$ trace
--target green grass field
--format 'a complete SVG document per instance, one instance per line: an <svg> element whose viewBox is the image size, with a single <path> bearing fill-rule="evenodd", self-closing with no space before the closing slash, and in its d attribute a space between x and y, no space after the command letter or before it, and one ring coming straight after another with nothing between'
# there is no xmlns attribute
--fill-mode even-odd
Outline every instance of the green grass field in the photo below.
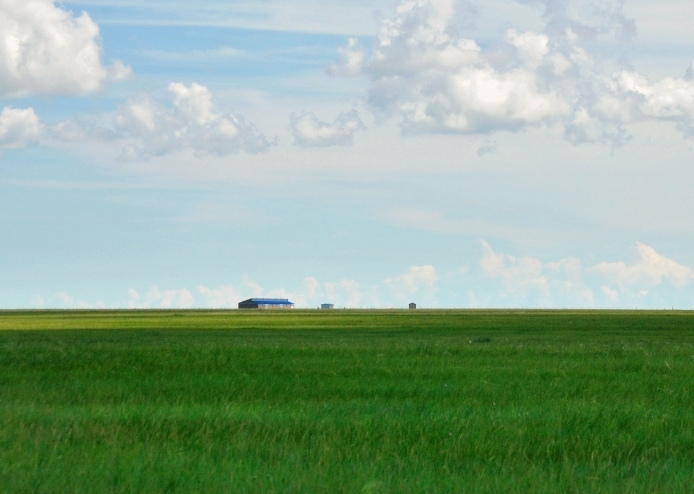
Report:
<svg viewBox="0 0 694 494"><path fill-rule="evenodd" d="M216 311L0 312L0 492L514 492L694 492L694 312L494 311L295 311L273 312Z"/></svg>

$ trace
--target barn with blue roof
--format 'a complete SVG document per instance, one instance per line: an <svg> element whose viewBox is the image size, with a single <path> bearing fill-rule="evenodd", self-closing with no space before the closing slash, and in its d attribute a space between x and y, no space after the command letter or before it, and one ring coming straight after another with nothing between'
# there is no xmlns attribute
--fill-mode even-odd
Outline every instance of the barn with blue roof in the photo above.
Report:
<svg viewBox="0 0 694 494"><path fill-rule="evenodd" d="M293 309L295 304L287 299L261 298L251 298L246 300L245 300L238 303L238 309Z"/></svg>

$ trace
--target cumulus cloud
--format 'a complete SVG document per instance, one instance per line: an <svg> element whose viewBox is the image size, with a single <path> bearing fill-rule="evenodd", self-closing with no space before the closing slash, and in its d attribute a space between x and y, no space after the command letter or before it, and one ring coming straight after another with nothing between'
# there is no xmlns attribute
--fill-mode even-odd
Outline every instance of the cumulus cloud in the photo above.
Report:
<svg viewBox="0 0 694 494"><path fill-rule="evenodd" d="M654 248L640 243L636 245L636 258L631 262L600 262L585 268L578 258L567 257L555 262L546 262L530 256L519 257L494 251L487 242L481 241L482 253L479 263L483 276L497 285L497 293L490 299L493 305L506 305L553 307L658 307L669 306L669 301L681 299L694 280L694 268L681 264L658 253Z"/></svg>
<svg viewBox="0 0 694 494"><path fill-rule="evenodd" d="M370 54L366 54L354 39L338 53L338 61L328 69L335 75L354 75L360 73L370 79L368 102L375 114L383 118L396 117L405 133L486 133L498 131L517 131L540 126L563 129L566 139L574 143L599 142L620 145L629 140L628 125L645 120L674 122L685 135L694 135L694 82L690 74L682 78L671 77L654 82L624 65L618 70L605 68L621 64L617 59L604 64L599 53L588 49L595 40L611 41L625 47L636 34L634 22L623 14L623 0L518 0L522 3L542 5L547 23L543 32L507 30L503 38L484 50L477 42L462 35L455 21L456 0L402 0L394 15L383 20Z"/></svg>
<svg viewBox="0 0 694 494"><path fill-rule="evenodd" d="M184 150L191 150L196 153L222 156L244 151L250 153L259 153L267 150L272 144L253 124L247 123L241 115L218 112L214 106L211 92L207 87L193 82L190 86L179 83L171 83L168 87L169 101L162 103L149 96L132 99L120 107L115 114L111 115L108 124L101 124L95 132L102 138L122 142L122 157L126 159L137 160Z"/></svg>
<svg viewBox="0 0 694 494"><path fill-rule="evenodd" d="M529 257L519 257L495 252L486 241L481 241L483 252L480 262L481 269L490 277L500 279L508 283L512 283L516 285L533 286L546 290L548 285L548 280L543 274L543 264L540 260Z"/></svg>
<svg viewBox="0 0 694 494"><path fill-rule="evenodd" d="M434 266L430 265L410 267L408 271L395 277L389 277L385 279L384 283L396 292L408 295L415 294L421 289L428 289L430 290L435 288L435 284L439 277Z"/></svg>
<svg viewBox="0 0 694 494"><path fill-rule="evenodd" d="M198 292L204 297L206 301L205 305L209 308L237 308L237 303L250 297L244 297L231 285L224 285L216 288L211 288L203 286L198 286Z"/></svg>
<svg viewBox="0 0 694 494"><path fill-rule="evenodd" d="M363 64L366 56L366 52L361 46L359 42L356 38L350 38L346 46L338 49L338 60L326 70L330 75L355 76L360 74L363 68Z"/></svg>
<svg viewBox="0 0 694 494"><path fill-rule="evenodd" d="M602 285L604 286L601 286L601 290L606 299L608 300L612 303L617 303L617 302L619 298L619 292L606 285Z"/></svg>
<svg viewBox="0 0 694 494"><path fill-rule="evenodd" d="M33 108L23 109L17 109L9 107L5 107L0 114L0 149L4 148L9 149L16 148L20 148L38 141L44 134L44 127L41 123Z"/></svg>
<svg viewBox="0 0 694 494"><path fill-rule="evenodd" d="M167 290L162 290L156 285L150 288L146 293L142 295L132 288L128 289L128 308L189 308L194 305L195 299L191 292L184 288Z"/></svg>
<svg viewBox="0 0 694 494"><path fill-rule="evenodd" d="M593 39L601 35L612 34L619 42L629 42L636 36L636 27L635 22L623 13L624 0L518 0L522 4L536 4L544 7L544 15L548 20L548 31L561 32L570 29L585 39Z"/></svg>
<svg viewBox="0 0 694 494"><path fill-rule="evenodd" d="M582 307L593 306L595 302L592 290L583 281L583 269L579 258L567 257L555 262L544 262L539 259L527 256L514 256L494 251L486 241L481 241L482 253L479 263L483 276L498 283L501 291L497 295L499 299L525 306L525 305L547 307Z"/></svg>
<svg viewBox="0 0 694 494"><path fill-rule="evenodd" d="M362 63L362 72L372 79L369 95L370 106L381 116L400 116L404 130L412 132L457 132L464 133L485 132L496 129L516 129L549 121L566 113L568 109L556 91L542 87L535 71L548 50L548 38L544 35L509 31L507 43L515 49L518 63L506 69L496 67L475 41L456 35L452 23L455 6L453 0L406 0L401 3L394 18L383 20L370 58ZM354 42L344 50L354 49Z"/></svg>
<svg viewBox="0 0 694 494"><path fill-rule="evenodd" d="M273 289L266 290L260 284L253 280L245 279L236 288L233 284L223 285L216 288L212 288L204 286L198 286L198 291L205 300L204 305L209 308L236 308L239 302L246 299L254 297L275 298L285 298L291 300L298 307L305 307L308 299L304 290L291 291L282 287Z"/></svg>
<svg viewBox="0 0 694 494"><path fill-rule="evenodd" d="M694 281L694 269L688 266L683 265L658 253L654 248L640 243L636 244L637 257L634 262L628 264L624 262L602 262L592 267L591 271L623 286L628 285L640 285L653 286L668 282L676 287L681 288Z"/></svg>
<svg viewBox="0 0 694 494"><path fill-rule="evenodd" d="M341 279L337 281L320 281L313 277L305 277L300 286L288 289L283 287L267 289L254 280L246 279L237 284L228 284L217 287L198 286L197 291L199 295L199 305L210 308L236 308L239 301L254 297L275 298L286 298L294 302L297 308L317 307L322 303L332 303L337 307L358 308L364 303L364 294L358 282L350 279Z"/></svg>
<svg viewBox="0 0 694 494"><path fill-rule="evenodd" d="M39 309L51 309L55 308L60 309L102 309L106 308L105 302L99 301L92 303L76 299L67 292L59 292L45 299L43 296L35 296L32 301L32 307Z"/></svg>
<svg viewBox="0 0 694 494"><path fill-rule="evenodd" d="M336 282L324 282L323 287L325 296L330 303L333 303L337 306L352 308L360 307L363 297L359 283L355 280L343 279Z"/></svg>
<svg viewBox="0 0 694 494"><path fill-rule="evenodd" d="M298 115L294 114L291 115L291 127L295 144L306 147L349 146L353 145L353 137L356 132L365 129L357 111L353 111L342 113L331 123L321 122L314 113L308 112L304 112Z"/></svg>
<svg viewBox="0 0 694 494"><path fill-rule="evenodd" d="M322 303L331 303L338 307L342 307L353 308L360 307L363 301L363 294L360 286L357 281L349 279L344 279L337 281L322 282L313 277L307 277L303 279L302 287L294 296L301 299L306 307L317 306Z"/></svg>
<svg viewBox="0 0 694 494"><path fill-rule="evenodd" d="M487 241L481 240L481 252L477 263L454 271L442 272L430 264L412 266L397 275L385 277L369 286L349 278L325 281L310 276L304 278L295 286L266 288L253 279L244 279L237 283L210 287L202 285L191 291L184 287L176 289L160 289L156 284L143 293L131 287L126 301L114 305L132 308L236 308L239 301L252 297L287 298L294 302L297 308L316 308L322 303L332 303L337 307L406 307L405 303L414 301L420 306L460 306L464 304L476 307L635 308L691 307L694 287L694 269L664 256L651 247L637 242L635 258L631 261L602 262L585 265L579 258L568 256L550 262L533 256L518 256L494 250ZM75 298L65 291L47 298L37 297L32 301L35 308L104 308L104 302L89 303Z"/></svg>
<svg viewBox="0 0 694 494"><path fill-rule="evenodd" d="M130 75L131 70L121 62L115 62L110 68L103 65L101 59L102 52L97 24L84 12L76 17L69 12L56 6L53 0L0 0L0 88L0 97L22 97L40 94L80 95L97 90L105 81L122 79Z"/></svg>

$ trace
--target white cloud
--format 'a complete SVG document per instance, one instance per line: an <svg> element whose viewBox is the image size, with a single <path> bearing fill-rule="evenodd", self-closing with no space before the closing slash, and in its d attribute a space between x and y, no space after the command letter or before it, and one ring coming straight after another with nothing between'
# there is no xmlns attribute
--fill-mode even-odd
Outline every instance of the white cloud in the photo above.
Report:
<svg viewBox="0 0 694 494"><path fill-rule="evenodd" d="M539 259L527 256L519 257L495 252L486 241L480 241L483 251L479 264L484 276L500 284L500 291L496 296L508 303L523 306L556 307L595 307L593 291L583 281L583 269L579 258L567 257L555 262L544 262Z"/></svg>
<svg viewBox="0 0 694 494"><path fill-rule="evenodd" d="M46 299L41 296L35 296L32 301L32 307L39 309L103 309L107 307L104 302L100 301L92 303L76 299L67 292L59 292Z"/></svg>
<svg viewBox="0 0 694 494"><path fill-rule="evenodd" d="M435 288L435 285L439 277L434 266L429 265L410 267L408 271L395 277L389 277L385 279L384 283L396 293L404 295L413 295L422 289L431 290Z"/></svg>
<svg viewBox="0 0 694 494"><path fill-rule="evenodd" d="M36 142L44 135L44 127L40 122L38 117L35 113L33 108L23 109L17 109L9 107L5 107L0 114L0 148L20 148L32 143Z"/></svg>
<svg viewBox="0 0 694 494"><path fill-rule="evenodd" d="M264 296L274 297L289 298L296 303L298 307L306 308L317 307L323 303L331 303L338 307L356 308L360 307L363 300L363 295L359 283L354 280L347 279L331 282L322 282L315 278L310 276L303 279L301 288L293 292L290 292L284 289L272 290L266 292L261 289L260 293Z"/></svg>
<svg viewBox="0 0 694 494"><path fill-rule="evenodd" d="M545 262L533 257L519 257L495 252L486 242L481 241L483 252L480 262L483 276L497 284L498 292L489 298L493 305L512 305L542 307L659 307L683 296L683 290L694 282L694 268L680 264L673 260L663 256L647 245L637 243L637 258L632 262L601 262L585 269L580 260L573 257L567 257L555 262Z"/></svg>
<svg viewBox="0 0 694 494"><path fill-rule="evenodd" d="M194 294L185 287L164 290L155 285L143 293L131 288L126 301L117 305L132 308L236 308L239 301L252 297L286 298L294 302L297 308L316 308L322 303L333 303L337 308L392 307L406 307L403 303L413 301L422 306L461 306L561 308L631 308L635 307L652 308L670 307L674 302L681 301L683 307L689 307L694 278L694 268L683 265L659 254L649 246L637 243L637 258L631 262L601 262L585 269L580 259L569 256L549 262L531 256L516 256L495 251L487 242L482 240L478 265L441 273L431 264L412 266L398 275L386 277L367 287L355 279L345 278L326 282L310 276L303 278L297 286L288 288L280 287L267 289L253 279L244 279L238 283L210 287L198 284ZM76 299L65 291L47 298L37 297L32 301L35 307L84 308L104 308L104 302L90 303Z"/></svg>
<svg viewBox="0 0 694 494"><path fill-rule="evenodd" d="M543 34L508 32L506 44L514 50L517 59L506 67L496 67L493 59L483 53L481 47L473 40L456 36L452 23L455 5L452 0L428 1L402 1L394 18L383 20L370 60L363 62L363 71L372 81L369 98L372 108L383 116L399 116L404 130L412 132L448 132L471 133L503 129L513 130L551 122L568 112L567 105L556 91L544 88L535 71L547 53L548 37Z"/></svg>
<svg viewBox="0 0 694 494"><path fill-rule="evenodd" d="M100 126L96 132L99 137L122 143L122 157L134 160L167 154L178 151L192 150L195 154L224 156L242 151L249 153L259 153L267 150L272 144L254 125L246 122L242 116L229 113L220 113L215 109L211 93L207 87L193 82L190 86L179 83L171 83L168 88L169 105L163 104L148 96L132 99L120 107L116 113L110 116L110 123Z"/></svg>
<svg viewBox="0 0 694 494"><path fill-rule="evenodd" d="M680 264L673 260L661 255L654 248L637 242L637 259L630 264L623 262L602 262L594 266L589 270L623 286L644 284L650 286L659 285L665 282L669 282L676 287L681 288L694 281L694 268Z"/></svg>
<svg viewBox="0 0 694 494"><path fill-rule="evenodd" d="M517 0L521 3L528 4L538 4L544 6L544 15L548 20L549 30L562 31L568 28L584 38L593 39L600 35L611 34L618 40L622 42L630 41L636 35L636 27L634 21L623 14L624 0Z"/></svg>
<svg viewBox="0 0 694 494"><path fill-rule="evenodd" d="M361 73L366 55L366 51L360 46L359 41L355 38L350 38L346 46L338 49L338 58L336 62L327 69L328 73L332 75L351 76L355 76Z"/></svg>
<svg viewBox="0 0 694 494"><path fill-rule="evenodd" d="M310 277L306 277L303 282L303 286L304 292L308 298L315 298L319 292L320 286L320 282L316 278Z"/></svg>
<svg viewBox="0 0 694 494"><path fill-rule="evenodd" d="M208 88L194 82L189 88L180 83L171 83L168 88L173 98L173 101L178 113L183 116L186 121L202 126L215 121L219 118L212 110L212 95ZM233 133L232 137L237 134Z"/></svg>
<svg viewBox="0 0 694 494"><path fill-rule="evenodd" d="M205 299L204 305L209 308L237 308L239 302L253 297L276 298L283 298L288 299L294 303L298 307L305 307L307 300L306 294L301 291L293 292L282 287L274 289L266 290L258 283L253 280L247 279L242 281L237 288L230 284L214 288L203 286L198 286L198 291Z"/></svg>
<svg viewBox="0 0 694 494"><path fill-rule="evenodd" d="M76 17L55 5L53 0L0 0L0 80L0 97L21 97L39 94L55 94L78 95L92 92L100 88L105 81L122 79L130 75L131 70L119 61L108 67L102 65L99 29L86 12Z"/></svg>
<svg viewBox="0 0 694 494"><path fill-rule="evenodd" d="M454 0L402 0L394 15L383 20L370 54L366 55L354 38L338 54L338 61L328 69L333 74L355 75L360 72L370 80L368 99L371 110L381 118L397 118L406 133L486 133L500 131L516 131L537 127L560 128L572 143L601 142L616 146L629 142L628 125L644 120L674 122L685 136L694 136L694 81L689 77L669 77L654 82L628 67L625 58L619 58L636 33L635 22L623 14L623 0L518 0L522 3L541 5L547 23L543 32L507 30L504 37L484 49L476 40L460 36L455 9L463 4ZM608 44L616 45L615 49L601 50ZM616 52L618 56L611 60L607 54Z"/></svg>
<svg viewBox="0 0 694 494"><path fill-rule="evenodd" d="M291 114L291 126L295 144L307 147L344 146L352 146L354 134L358 131L365 129L357 111L353 111L341 113L332 123L328 123L319 121L315 114L310 112L303 112L299 115Z"/></svg>
<svg viewBox="0 0 694 494"><path fill-rule="evenodd" d="M344 279L333 282L322 282L314 277L307 277L303 280L301 289L292 294L298 305L305 308L316 307L323 303L331 303L338 307L356 308L360 307L363 300L363 294L359 284L356 280ZM278 293L287 293L285 290L279 291L275 290L267 293L275 293L271 296L279 296Z"/></svg>
<svg viewBox="0 0 694 494"><path fill-rule="evenodd" d="M546 290L548 285L548 280L542 274L543 268L543 264L540 260L529 257L519 257L498 253L493 250L486 241L481 241L481 245L483 249L483 254L480 260L480 265L485 274L491 277L500 279L507 283L522 286L531 286Z"/></svg>
<svg viewBox="0 0 694 494"><path fill-rule="evenodd" d="M206 300L205 305L209 308L237 308L237 303L250 297L244 297L231 285L224 285L217 288L210 288L203 286L198 286L198 291Z"/></svg>
<svg viewBox="0 0 694 494"><path fill-rule="evenodd" d="M687 78L678 78L668 77L653 83L641 75L632 71L623 71L615 75L614 85L616 94L626 100L625 106L631 104L631 109L642 119L672 121L690 129L694 126L694 80Z"/></svg>
<svg viewBox="0 0 694 494"><path fill-rule="evenodd" d="M190 308L194 305L195 301L194 297L191 292L184 288L169 290L161 290L155 285L150 288L144 295L140 295L135 289L129 288L128 295L129 300L128 304L129 308Z"/></svg>
<svg viewBox="0 0 694 494"><path fill-rule="evenodd" d="M604 296L612 303L617 303L619 296L619 292L606 285L602 285L604 286L601 286L601 290Z"/></svg>
<svg viewBox="0 0 694 494"><path fill-rule="evenodd" d="M303 293L299 291L297 292L286 289L283 287L279 287L281 288L266 290L262 296L269 298L277 298L288 299L296 304L297 307L306 307L306 298Z"/></svg>
<svg viewBox="0 0 694 494"><path fill-rule="evenodd" d="M336 282L327 282L323 284L323 290L328 302L326 303L333 303L337 307L356 308L361 306L362 299L363 295L362 295L359 283L354 280L344 279Z"/></svg>

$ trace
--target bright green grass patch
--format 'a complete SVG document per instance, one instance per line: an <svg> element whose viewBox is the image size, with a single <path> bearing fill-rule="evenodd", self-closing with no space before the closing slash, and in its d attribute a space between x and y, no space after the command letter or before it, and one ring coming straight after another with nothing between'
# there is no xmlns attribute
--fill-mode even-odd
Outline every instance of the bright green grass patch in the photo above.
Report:
<svg viewBox="0 0 694 494"><path fill-rule="evenodd" d="M251 312L240 311L2 312L0 316L0 483L5 492L693 492L694 480L694 312L418 311L307 311Z"/></svg>

